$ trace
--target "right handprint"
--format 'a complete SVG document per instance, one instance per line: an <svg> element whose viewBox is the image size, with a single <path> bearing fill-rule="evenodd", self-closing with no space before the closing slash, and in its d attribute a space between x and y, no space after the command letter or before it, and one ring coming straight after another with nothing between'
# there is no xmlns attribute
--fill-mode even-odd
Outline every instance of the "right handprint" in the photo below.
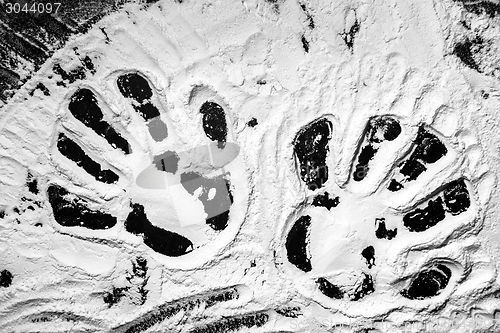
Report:
<svg viewBox="0 0 500 333"><path fill-rule="evenodd" d="M314 120L299 130L293 141L293 150L298 177L305 186L306 198L288 220L281 236L281 254L284 270L296 278L294 283L302 294L330 307L356 311L358 304L375 301L380 302L380 310L391 308L397 299L406 303L448 296L463 276L463 266L458 260L446 256L444 248L456 238L466 237L475 226L479 210L475 197L473 184L463 170L464 160L456 151L455 147L427 124L406 124L404 119L391 115L379 115L367 120L364 132L360 133L356 151L353 156L348 181L342 185L336 178L336 166L330 153L339 142L334 142L334 121L327 116Z"/></svg>

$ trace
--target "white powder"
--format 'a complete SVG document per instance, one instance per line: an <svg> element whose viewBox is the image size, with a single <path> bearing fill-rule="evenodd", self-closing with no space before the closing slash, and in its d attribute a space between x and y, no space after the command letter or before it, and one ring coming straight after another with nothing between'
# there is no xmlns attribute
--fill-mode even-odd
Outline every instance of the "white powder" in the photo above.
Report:
<svg viewBox="0 0 500 333"><path fill-rule="evenodd" d="M1 110L0 207L5 215L0 221L0 269L13 273L12 285L0 288L0 328L4 332L140 332L140 324L150 332L211 332L222 322L220 332L227 332L234 316L237 329L258 332L404 332L469 331L472 325L480 325L476 331L497 331L499 238L496 177L499 163L498 136L500 86L497 68L499 17L466 13L462 4L452 1L299 2L255 1L160 1L151 5L127 4L95 25L87 34L72 38ZM171 150L180 156L179 167L214 178L228 172L233 199L227 228L219 232L206 225L201 186L190 195L177 174L164 173L153 166L154 157ZM293 154L297 135L317 119L327 119L332 126L326 163L329 177L321 189L310 191L299 174L300 162ZM413 232L403 225L403 215L442 194L443 185L464 178L471 205L462 214L447 214L444 220L424 231ZM387 191L388 182L397 176L397 167L411 151L421 123L446 146L447 154L399 192ZM109 229L93 230L80 226L63 226L56 222L47 191L53 183L67 190L72 199L85 200L84 206L113 215L118 223ZM133 202L142 204L152 225L182 235L193 243L193 251L178 257L165 256L148 246L142 236L126 230L125 223ZM151 137L144 120L133 108L141 103L123 97L116 83L119 77L128 73L140 73L154 90L150 101L161 111L160 120L168 127L168 139L158 142ZM77 119L69 111L70 98L82 87L94 93L106 121L129 142L132 152L126 155ZM369 119L386 114L398 121L403 131L395 140L383 142L371 161L366 178L358 182L351 177ZM56 144L61 132L76 142L90 158L120 176L115 184L103 184L61 153ZM438 263L450 268L451 277L435 297L411 300L401 294L420 273ZM290 262L286 246L288 234L299 218L308 214L312 220L306 241L312 269L306 273ZM204 133L200 109L207 100L224 108L227 124L227 146L222 154ZM474 56L482 73L467 67L451 51L468 32L493 41ZM96 70L73 82L53 72L56 63L66 72L76 72L87 55ZM327 297L319 291L317 279L324 278L345 292L343 299ZM397 229L397 235L391 240L375 237L376 219L384 216L387 229ZM366 273L371 276L375 290L354 301L352 297ZM312 205L315 196L325 191L340 202L329 209ZM209 296L232 287L238 298L212 301ZM360 252L371 245L375 250L375 263L370 269ZM31 179L36 179L38 194L25 185ZM460 19L475 26L465 33ZM50 91L49 97L36 87L40 82ZM166 314L172 303L180 306L171 316ZM206 188L209 201L220 191ZM145 273L141 269L141 257L147 261ZM254 117L258 123L254 128L247 123Z"/></svg>

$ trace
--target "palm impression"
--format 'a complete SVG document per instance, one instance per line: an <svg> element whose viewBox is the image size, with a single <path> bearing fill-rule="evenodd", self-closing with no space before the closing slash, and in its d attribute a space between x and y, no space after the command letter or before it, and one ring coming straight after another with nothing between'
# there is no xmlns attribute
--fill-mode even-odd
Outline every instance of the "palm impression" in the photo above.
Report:
<svg viewBox="0 0 500 333"><path fill-rule="evenodd" d="M352 157L348 180L344 185L338 182L331 152L335 146L333 117L327 116L315 120L300 129L293 140L293 151L296 171L307 193L307 197L290 217L283 230L281 255L285 271L296 276L296 287L307 296L323 304L346 311L362 311L363 303L377 298L382 310L394 306L395 300L408 303L428 300L437 297L446 297L462 277L463 269L460 263L449 258L429 255L415 267L412 263L401 263L401 257L413 258L407 251L413 248L425 251L446 246L450 234L463 235L473 229L478 212L473 185L458 169L463 162L451 144L428 124L409 124L402 118L391 115L381 115L368 118L364 131L360 135L355 153ZM400 265L411 268L404 274L394 269ZM440 184L434 179L444 179Z"/></svg>
<svg viewBox="0 0 500 333"><path fill-rule="evenodd" d="M120 217L99 207L96 198L85 198L76 194L76 189L53 182L47 187L47 195L56 221L63 232L78 233L78 229L92 230L97 237L99 231L121 228L133 237L124 236L134 243L141 242L155 252L166 257L181 257L206 244L211 243L229 227L231 210L237 190L230 180L230 168L224 168L238 156L239 148L231 139L225 110L217 96L203 96L207 91L206 87L196 87L190 97L194 111L198 111L196 126L205 144L183 151L174 150L175 145L176 133L168 125L170 121L150 83L141 73L132 72L110 76L114 83L114 91L128 106L131 116L131 123L138 122L148 137L144 139L148 144L140 146L127 130L117 131L104 114L110 107L97 92L87 87L79 87L75 89L66 105L67 115L62 122L54 143L53 160L72 177L91 180L112 191L114 187L128 188L122 192L130 199L129 211L120 225ZM94 147L85 147L87 135L100 144L97 152ZM103 151L113 157L107 166L98 160ZM136 165L128 157L141 154L144 163ZM155 210L155 216L147 210Z"/></svg>

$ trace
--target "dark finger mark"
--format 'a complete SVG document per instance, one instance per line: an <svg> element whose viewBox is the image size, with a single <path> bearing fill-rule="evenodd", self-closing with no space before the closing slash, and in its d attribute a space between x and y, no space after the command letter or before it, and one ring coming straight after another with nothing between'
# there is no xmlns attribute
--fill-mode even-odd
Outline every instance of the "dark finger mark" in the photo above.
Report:
<svg viewBox="0 0 500 333"><path fill-rule="evenodd" d="M412 232L421 232L426 230L433 226L434 226L445 218L445 210L444 210L442 198L439 197L434 200L429 200L427 205L424 209L418 208L404 216L403 221L404 225Z"/></svg>
<svg viewBox="0 0 500 333"><path fill-rule="evenodd" d="M118 87L123 96L127 98L131 98L141 104L150 99L153 95L152 91L146 79L140 75L136 73L130 73L119 76L117 80Z"/></svg>
<svg viewBox="0 0 500 333"><path fill-rule="evenodd" d="M448 186L444 189L443 193L443 197L446 207L446 211L454 215L458 215L465 211L469 208L471 203L468 190L466 185L464 179L459 179L448 184Z"/></svg>
<svg viewBox="0 0 500 333"><path fill-rule="evenodd" d="M136 73L130 73L119 76L117 80L117 83L119 90L124 97L133 99L136 103L132 103L133 108L139 113L144 120L148 122L147 124L151 137L158 142L164 140L168 135L168 129L165 123L161 119L159 110L150 102L153 95L153 92L147 80L142 76Z"/></svg>
<svg viewBox="0 0 500 333"><path fill-rule="evenodd" d="M132 206L133 210L129 214L125 222L125 228L127 231L136 235L142 235L145 244L156 252L171 257L176 257L181 256L190 252L193 250L193 245L190 240L178 234L155 226L151 224L147 217L143 206L139 204L133 204Z"/></svg>
<svg viewBox="0 0 500 333"><path fill-rule="evenodd" d="M286 248L288 261L299 269L305 272L308 272L312 270L309 254L307 249L309 241L308 236L311 223L311 217L307 215L300 217L295 223L288 234L285 246Z"/></svg>
<svg viewBox="0 0 500 333"><path fill-rule="evenodd" d="M70 198L69 192L57 185L50 185L47 191L49 202L52 208L55 220L57 223L63 226L68 227L80 226L89 229L98 230L109 229L116 225L117 221L116 217L106 213L89 209L85 204L85 200L78 198Z"/></svg>
<svg viewBox="0 0 500 333"><path fill-rule="evenodd" d="M102 170L100 165L85 154L85 153L76 142L75 142L62 133L60 133L58 138L57 147L59 151L63 155L74 162L97 180L101 182L109 184L117 182L119 178L117 174L110 170Z"/></svg>
<svg viewBox="0 0 500 333"><path fill-rule="evenodd" d="M402 130L398 121L392 117L386 116L378 116L370 119L365 130L364 140L361 145L360 152L357 159L357 164L354 169L353 174L353 179L356 181L360 181L365 178L369 170L369 164L370 162L378 151L381 145L385 141L393 141L399 136Z"/></svg>
<svg viewBox="0 0 500 333"><path fill-rule="evenodd" d="M460 180L453 181L444 186L444 188L435 198L428 201L426 208L417 208L405 215L403 219L404 225L411 231L419 232L424 231L445 219L447 213L454 215L458 215L466 211L471 206L470 196L464 179L458 179Z"/></svg>
<svg viewBox="0 0 500 333"><path fill-rule="evenodd" d="M427 165L435 163L447 154L448 151L446 147L437 136L431 133L422 126L420 126L417 136L414 142L415 143L415 147L412 153L399 167L399 174L395 177L399 179L392 179L388 188L391 191L397 191L403 188L403 184L417 179L423 172L427 170Z"/></svg>
<svg viewBox="0 0 500 333"><path fill-rule="evenodd" d="M99 135L103 137L115 148L119 148L127 154L130 153L129 145L127 141L116 132L107 122L103 121L103 114L99 106L95 96L91 90L83 88L75 92L71 98L68 108L72 115L81 122Z"/></svg>
<svg viewBox="0 0 500 333"><path fill-rule="evenodd" d="M436 296L447 286L452 274L451 270L446 265L439 264L431 268L420 272L411 282L409 288L401 292L402 296L412 300L419 299L419 300Z"/></svg>
<svg viewBox="0 0 500 333"><path fill-rule="evenodd" d="M300 177L306 184L311 191L322 187L324 183L328 180L328 168L326 164L326 160L329 150L328 144L331 138L332 126L331 122L324 118L322 118L307 125L299 131L293 143L295 156L298 159L300 171Z"/></svg>

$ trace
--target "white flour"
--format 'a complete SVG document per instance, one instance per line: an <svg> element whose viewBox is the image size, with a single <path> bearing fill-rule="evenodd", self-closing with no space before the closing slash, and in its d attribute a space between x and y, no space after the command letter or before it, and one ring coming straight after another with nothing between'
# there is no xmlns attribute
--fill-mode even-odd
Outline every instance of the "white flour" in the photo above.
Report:
<svg viewBox="0 0 500 333"><path fill-rule="evenodd" d="M0 222L0 269L12 272L12 285L0 288L0 328L1 332L142 332L139 324L150 332L227 332L231 318L244 318L249 313L255 322L233 326L250 332L334 332L468 332L473 324L480 333L498 330L498 262L500 254L496 178L500 161L498 146L500 95L498 60L500 18L466 13L458 2L408 1L343 2L317 1L230 1L215 0L129 4L96 24L87 34L73 38L1 109L0 150L0 209L5 213ZM152 168L154 156L172 150L181 156L179 168L202 171L211 178L228 172L234 201L229 210L229 225L221 232L207 226L203 203L184 189L179 179ZM300 163L294 156L294 141L303 129L321 117L332 123L327 162L329 177L322 190L309 191L298 170ZM401 215L440 192L445 184L464 177L471 203L464 213L452 215L423 232L411 232L403 224ZM408 152L422 123L445 145L448 153L399 193L384 188ZM84 201L86 207L113 215L118 223L109 229L93 230L80 226L64 226L56 222L47 189L54 183ZM142 204L152 225L183 235L193 243L193 251L174 258L154 251L141 236L126 230L125 223L133 202ZM121 95L116 82L123 73L140 73L154 90L152 100L168 129L168 138L158 143L150 137L145 121L133 108L134 101ZM398 138L381 145L363 182L352 181L352 172L369 118L386 114L398 120L403 130ZM129 142L132 152L126 155L77 119L69 111L70 98L83 87L95 94L104 119ZM203 132L201 106L209 100L224 108L228 128L226 153L215 157L203 149L212 142ZM401 293L419 273L437 262L448 266L452 276L438 295L420 300L405 298ZM312 216L313 224L307 238L312 270L305 273L289 262L285 243L293 224L304 214ZM57 149L58 136L61 132L79 144L89 157L120 177L115 184L102 184ZM364 271L371 273L375 290L357 300L330 298L318 292L317 278L323 277L347 290L356 289ZM492 39L492 45L476 54L482 74L466 66L452 53L454 45L468 33ZM66 79L52 70L56 63L67 73L76 72L87 55L95 67L78 80ZM375 218L387 215L387 228L399 230L393 240L375 238ZM336 208L312 207L313 197L325 190L341 201ZM206 299L215 292L235 286L236 298L214 302ZM360 252L373 244L376 264L368 269ZM165 313L170 301L181 306L172 316ZM25 184L36 178L38 191L31 191ZM460 19L472 24L472 32L464 32ZM38 86L40 82L50 91L48 97ZM254 117L258 123L254 128L247 123Z"/></svg>

